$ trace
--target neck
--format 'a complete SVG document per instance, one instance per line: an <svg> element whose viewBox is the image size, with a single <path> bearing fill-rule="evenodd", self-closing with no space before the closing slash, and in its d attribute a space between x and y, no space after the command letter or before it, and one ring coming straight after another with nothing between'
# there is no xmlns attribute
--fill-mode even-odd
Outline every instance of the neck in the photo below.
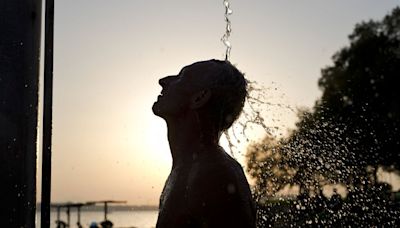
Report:
<svg viewBox="0 0 400 228"><path fill-rule="evenodd" d="M197 157L206 153L211 153L214 151L213 148L218 148L218 136L214 136L214 134L209 134L203 129L196 112L192 112L184 116L181 116L177 118L172 118L167 120L168 134L168 139L170 147L172 157L173 161L173 168L185 164L189 164L193 162Z"/></svg>

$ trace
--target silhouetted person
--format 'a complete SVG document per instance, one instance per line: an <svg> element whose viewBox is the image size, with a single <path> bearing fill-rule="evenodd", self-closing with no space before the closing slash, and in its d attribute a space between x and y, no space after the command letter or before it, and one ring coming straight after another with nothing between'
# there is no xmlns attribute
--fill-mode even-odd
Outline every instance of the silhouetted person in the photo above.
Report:
<svg viewBox="0 0 400 228"><path fill-rule="evenodd" d="M112 228L113 227L113 223L109 220L106 220L100 223L102 228Z"/></svg>
<svg viewBox="0 0 400 228"><path fill-rule="evenodd" d="M315 210L318 214L319 211L319 213L325 209L326 209L327 204L328 200L325 196L322 191L319 191L317 195L314 198L314 204L315 204L314 206Z"/></svg>
<svg viewBox="0 0 400 228"><path fill-rule="evenodd" d="M230 157L218 144L221 133L229 128L242 111L246 95L246 81L242 74L232 65L228 61L210 60L192 64L183 68L178 75L168 76L159 80L162 89L161 94L153 106L153 113L165 120L168 128L168 138L173 161L172 169L161 194L157 228L203 227L214 228L231 227L255 227L255 211L248 183L240 164Z"/></svg>
<svg viewBox="0 0 400 228"><path fill-rule="evenodd" d="M342 199L340 195L338 193L336 188L333 189L333 194L330 199L329 204L330 202L330 206L332 210L337 211L342 207Z"/></svg>
<svg viewBox="0 0 400 228"><path fill-rule="evenodd" d="M58 220L56 221L57 227L58 228L66 228L67 226L67 225L64 221Z"/></svg>
<svg viewBox="0 0 400 228"><path fill-rule="evenodd" d="M90 228L100 228L100 227L96 222L92 222L89 227Z"/></svg>

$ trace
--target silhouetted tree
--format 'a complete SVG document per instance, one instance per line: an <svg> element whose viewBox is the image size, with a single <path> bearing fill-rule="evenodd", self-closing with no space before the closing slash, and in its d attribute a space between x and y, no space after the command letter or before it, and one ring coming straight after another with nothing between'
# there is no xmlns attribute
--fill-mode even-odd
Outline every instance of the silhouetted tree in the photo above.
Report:
<svg viewBox="0 0 400 228"><path fill-rule="evenodd" d="M399 170L400 166L400 114L400 92L399 88L400 68L400 8L395 8L390 15L386 16L382 21L371 21L358 24L350 37L350 46L342 49L333 56L334 65L322 70L322 76L319 81L319 86L323 92L321 99L316 103L314 115L319 119L333 119L335 123L346 126L344 137L353 139L354 144L348 147L356 156L357 162L362 165L375 167L382 166Z"/></svg>
<svg viewBox="0 0 400 228"><path fill-rule="evenodd" d="M400 75L400 8L395 8L392 13L379 22L371 21L358 24L350 37L350 46L342 49L332 57L335 64L322 70L322 76L319 81L319 86L323 91L321 99L317 101L313 111L303 111L299 113L300 119L296 128L288 138L276 143L271 138L267 138L258 146L253 144L249 150L249 154L253 156L248 163L250 174L256 166L251 164L255 158L254 151L265 151L264 155L256 155L266 164L272 162L271 148L282 157L286 157L285 164L279 164L279 167L289 166L296 170L293 183L314 179L306 176L312 175L317 176L321 175L331 181L350 182L363 173L367 174L367 166L374 168L373 173L380 166L399 170L400 166L400 131L400 117L399 113L400 99L399 79ZM263 164L263 168L271 168ZM332 171L338 171L336 176ZM264 170L263 173L272 172Z"/></svg>
<svg viewBox="0 0 400 228"><path fill-rule="evenodd" d="M316 103L312 110L299 111L299 119L295 128L287 138L279 140L268 137L258 144L254 144L249 147L247 160L249 173L256 181L256 194L267 197L277 192L287 185L298 185L302 194L310 195L311 191L318 195L325 184L342 183L347 186L350 193L347 202L338 211L339 216L330 212L315 211L310 214L310 218L323 216L327 225L350 224L378 224L383 221L393 225L398 215L398 210L393 211L387 210L389 202L381 196L384 188L377 181L376 173L378 167L397 172L400 170L400 90L399 86L400 70L400 8L397 7L381 21L370 21L357 24L353 32L349 37L350 45L337 52L333 57L333 65L322 69L318 84L322 92L322 96ZM304 219L292 217L292 219L304 225ZM375 198L374 204L367 204Z"/></svg>

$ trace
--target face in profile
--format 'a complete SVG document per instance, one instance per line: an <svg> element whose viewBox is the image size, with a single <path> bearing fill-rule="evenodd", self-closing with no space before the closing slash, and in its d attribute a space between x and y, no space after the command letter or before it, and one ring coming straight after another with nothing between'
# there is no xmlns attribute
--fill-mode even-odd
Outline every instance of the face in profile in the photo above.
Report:
<svg viewBox="0 0 400 228"><path fill-rule="evenodd" d="M164 77L159 80L162 90L157 100L153 105L152 109L154 114L163 118L166 119L180 116L192 109L193 96L198 92L207 88L207 84L209 84L209 72L211 64L204 62L200 62L184 67L178 75Z"/></svg>

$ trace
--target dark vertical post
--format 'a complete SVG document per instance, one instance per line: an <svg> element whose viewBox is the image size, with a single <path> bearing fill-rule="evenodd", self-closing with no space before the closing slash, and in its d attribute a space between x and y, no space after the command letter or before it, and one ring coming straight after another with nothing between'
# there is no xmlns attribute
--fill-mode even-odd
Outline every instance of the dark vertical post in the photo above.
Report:
<svg viewBox="0 0 400 228"><path fill-rule="evenodd" d="M53 77L53 49L54 27L54 0L46 0L45 7L45 48L44 53L45 57L44 64L44 82L43 125L42 158L42 176L41 223L42 228L49 228L50 224L51 180L51 168L52 146L52 111Z"/></svg>
<svg viewBox="0 0 400 228"><path fill-rule="evenodd" d="M67 227L70 227L70 206L67 206Z"/></svg>
<svg viewBox="0 0 400 228"><path fill-rule="evenodd" d="M38 92L41 22L41 0L0 0L0 182L1 199L0 206L0 227L35 227L36 191L37 134Z"/></svg>
<svg viewBox="0 0 400 228"><path fill-rule="evenodd" d="M60 220L60 206L57 206L57 222L61 221Z"/></svg>
<svg viewBox="0 0 400 228"><path fill-rule="evenodd" d="M104 216L104 221L107 221L108 205L108 203L107 202L103 202L105 203L104 208L104 213L105 211Z"/></svg>
<svg viewBox="0 0 400 228"><path fill-rule="evenodd" d="M77 209L77 214L78 212L77 217L77 223L80 224L80 220L82 220L80 218L81 206L78 206Z"/></svg>

